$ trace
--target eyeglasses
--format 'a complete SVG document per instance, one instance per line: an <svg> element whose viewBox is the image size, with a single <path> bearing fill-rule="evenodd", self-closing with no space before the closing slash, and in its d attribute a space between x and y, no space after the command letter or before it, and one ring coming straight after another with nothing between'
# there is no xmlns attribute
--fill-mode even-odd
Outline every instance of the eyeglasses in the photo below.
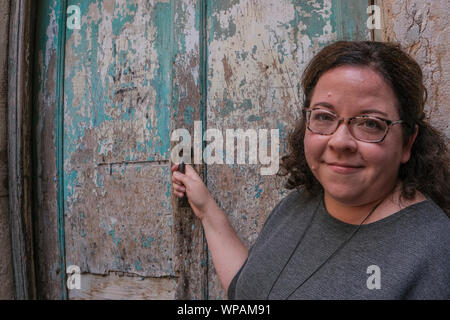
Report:
<svg viewBox="0 0 450 320"><path fill-rule="evenodd" d="M352 136L356 139L364 142L377 143L383 141L387 134L391 126L405 122L402 120L393 121L377 117L364 115L347 118L340 118L332 112L319 108L314 108L314 109L306 111L307 128L314 133L324 135L332 135L338 128L341 122L344 122L347 126Z"/></svg>

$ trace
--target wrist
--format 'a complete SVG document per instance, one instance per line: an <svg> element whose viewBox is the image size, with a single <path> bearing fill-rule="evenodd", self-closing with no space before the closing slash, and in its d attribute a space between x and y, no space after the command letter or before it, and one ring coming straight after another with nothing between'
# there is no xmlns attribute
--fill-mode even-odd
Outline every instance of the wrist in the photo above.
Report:
<svg viewBox="0 0 450 320"><path fill-rule="evenodd" d="M210 196L204 206L202 210L199 210L199 214L198 216L200 219L203 225L207 224L216 217L218 212L220 212L220 209L218 205L212 196Z"/></svg>

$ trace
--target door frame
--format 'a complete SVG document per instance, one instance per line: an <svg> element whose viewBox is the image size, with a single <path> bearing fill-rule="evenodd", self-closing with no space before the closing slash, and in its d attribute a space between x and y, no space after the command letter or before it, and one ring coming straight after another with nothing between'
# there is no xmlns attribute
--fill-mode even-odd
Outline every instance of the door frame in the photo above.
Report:
<svg viewBox="0 0 450 320"><path fill-rule="evenodd" d="M32 90L33 46L35 1L29 0L10 1L10 12L8 62L8 159L9 203L11 242L14 280L15 280L15 296L17 300L36 299L36 290L33 237L32 196L32 133L31 129L32 121Z"/></svg>

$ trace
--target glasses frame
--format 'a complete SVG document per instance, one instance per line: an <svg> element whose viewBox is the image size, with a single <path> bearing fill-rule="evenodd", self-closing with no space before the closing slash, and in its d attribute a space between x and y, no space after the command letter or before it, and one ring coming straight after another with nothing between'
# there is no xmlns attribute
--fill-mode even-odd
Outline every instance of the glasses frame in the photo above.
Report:
<svg viewBox="0 0 450 320"><path fill-rule="evenodd" d="M353 138L359 141L370 143L378 143L383 141L387 135L391 126L404 123L404 120L396 120L394 121L375 116L370 116L364 115L345 118L343 117L339 117L333 112L320 108L314 108L310 110L304 110L304 113L306 113L306 121L308 130L316 134L323 135L331 135L335 133L343 121L347 127L350 133ZM358 138L353 134L351 126L349 124L352 120L356 119L360 119L363 118L375 118L382 121L386 123L386 129L382 138L374 141L361 139ZM315 110L319 110L327 112L336 116L338 122L336 127L332 132L327 134L321 133L315 131L310 128L310 122L311 112Z"/></svg>

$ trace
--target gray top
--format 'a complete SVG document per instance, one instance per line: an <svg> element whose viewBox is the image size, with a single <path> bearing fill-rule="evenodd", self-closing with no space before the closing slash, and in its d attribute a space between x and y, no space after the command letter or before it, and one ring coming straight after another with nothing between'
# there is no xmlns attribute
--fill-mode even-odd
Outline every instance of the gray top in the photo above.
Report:
<svg viewBox="0 0 450 320"><path fill-rule="evenodd" d="M354 236L327 261L328 257L342 244L357 227L338 220L329 214L324 206L323 195L310 197L307 193L295 190L276 205L263 227L256 242L250 250L248 258L229 286L228 295L229 299L408 299L450 299L450 220L443 211L431 199L415 204L385 218L362 226ZM321 268L315 270L325 261Z"/></svg>

